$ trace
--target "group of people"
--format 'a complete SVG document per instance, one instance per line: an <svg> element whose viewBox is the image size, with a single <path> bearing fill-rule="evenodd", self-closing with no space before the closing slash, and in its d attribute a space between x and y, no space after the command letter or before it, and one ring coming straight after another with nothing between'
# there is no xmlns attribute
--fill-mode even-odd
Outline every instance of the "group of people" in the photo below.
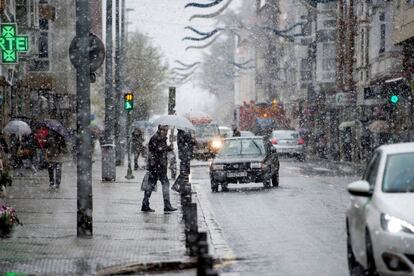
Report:
<svg viewBox="0 0 414 276"><path fill-rule="evenodd" d="M155 212L150 206L149 200L157 182L160 181L162 186L164 205L164 212L170 212L178 210L171 205L169 193L170 183L167 175L168 163L168 154L174 150L173 145L167 143L168 126L159 125L157 131L151 138L148 145L148 149L147 168L149 176L148 177L148 186L149 188L144 191L144 196L141 211L144 212ZM177 137L178 154L180 161L180 173L173 187L175 191L179 191L180 183L188 178L190 171L190 161L193 155L193 148L195 144L195 140L190 132L182 130L178 130Z"/></svg>
<svg viewBox="0 0 414 276"><path fill-rule="evenodd" d="M32 170L33 176L37 174L39 168L43 167L47 167L49 176L49 187L53 189L58 189L60 186L63 157L67 152L66 142L64 138L58 134L44 127L41 127L31 134L19 136L15 134L10 134L8 138L9 142L7 142L3 134L0 134L0 183L4 183L6 180L10 186L10 180L9 171L12 170L16 171L16 174L22 176L22 169L29 168Z"/></svg>

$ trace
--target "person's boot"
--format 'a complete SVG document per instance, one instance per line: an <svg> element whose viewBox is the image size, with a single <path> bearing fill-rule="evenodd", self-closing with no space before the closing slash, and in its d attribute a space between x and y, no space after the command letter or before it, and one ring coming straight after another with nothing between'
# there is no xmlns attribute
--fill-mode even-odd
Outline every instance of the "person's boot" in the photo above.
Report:
<svg viewBox="0 0 414 276"><path fill-rule="evenodd" d="M155 212L155 210L150 208L149 206L142 205L141 211L144 212Z"/></svg>
<svg viewBox="0 0 414 276"><path fill-rule="evenodd" d="M164 212L170 212L177 211L177 208L174 208L169 201L165 201L164 204Z"/></svg>

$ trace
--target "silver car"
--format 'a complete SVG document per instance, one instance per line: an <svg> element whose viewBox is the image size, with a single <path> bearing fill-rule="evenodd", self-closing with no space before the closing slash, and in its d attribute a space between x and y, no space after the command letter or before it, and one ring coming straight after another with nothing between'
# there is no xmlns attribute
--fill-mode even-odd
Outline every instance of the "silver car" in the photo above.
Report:
<svg viewBox="0 0 414 276"><path fill-rule="evenodd" d="M276 130L272 132L270 140L273 146L277 151L279 155L284 155L293 156L303 161L305 158L305 141L300 135L298 131L290 130Z"/></svg>

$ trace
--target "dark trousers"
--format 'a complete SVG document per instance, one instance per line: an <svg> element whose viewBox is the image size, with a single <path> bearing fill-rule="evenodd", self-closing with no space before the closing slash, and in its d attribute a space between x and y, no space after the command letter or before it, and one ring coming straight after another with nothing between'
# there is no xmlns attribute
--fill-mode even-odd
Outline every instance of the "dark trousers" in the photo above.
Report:
<svg viewBox="0 0 414 276"><path fill-rule="evenodd" d="M61 182L61 176L62 168L62 164L57 162L49 162L48 167L49 178L49 182L50 186L54 186L59 187Z"/></svg>
<svg viewBox="0 0 414 276"><path fill-rule="evenodd" d="M174 184L172 188L174 191L179 192L182 184L184 181L188 181L188 178L190 174L190 160L189 160L183 159L185 160L180 160L180 173Z"/></svg>
<svg viewBox="0 0 414 276"><path fill-rule="evenodd" d="M138 161L138 159L140 155L144 158L145 158L145 148L143 147L138 147L134 150L133 155L134 153L134 168L137 169L139 168Z"/></svg>
<svg viewBox="0 0 414 276"><path fill-rule="evenodd" d="M143 202L142 203L143 207L149 207L150 205L149 200L151 196L153 189L155 186L158 180L161 182L164 202L164 208L171 207L170 200L169 192L169 188L170 184L168 179L167 174L157 175L150 174L149 178L148 179L149 184L148 186L152 188L146 192L145 190Z"/></svg>

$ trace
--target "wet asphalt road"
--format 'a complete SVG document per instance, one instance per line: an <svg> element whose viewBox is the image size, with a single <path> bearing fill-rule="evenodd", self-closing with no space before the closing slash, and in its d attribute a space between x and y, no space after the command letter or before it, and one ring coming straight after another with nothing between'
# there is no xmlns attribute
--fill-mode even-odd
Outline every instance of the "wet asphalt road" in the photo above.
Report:
<svg viewBox="0 0 414 276"><path fill-rule="evenodd" d="M265 189L259 184L229 185L229 192L211 193L207 166L192 167L192 181L198 186L201 193L205 194L209 201L212 213L226 241L238 260L228 270L232 272L238 272L242 275L327 275L331 276L340 275L349 275L347 271L345 223L345 211L349 201L349 197L346 191L346 185L360 177L350 168L339 166L334 166L330 163L316 162L309 162L301 163L291 160L282 160L280 172L280 188Z"/></svg>

